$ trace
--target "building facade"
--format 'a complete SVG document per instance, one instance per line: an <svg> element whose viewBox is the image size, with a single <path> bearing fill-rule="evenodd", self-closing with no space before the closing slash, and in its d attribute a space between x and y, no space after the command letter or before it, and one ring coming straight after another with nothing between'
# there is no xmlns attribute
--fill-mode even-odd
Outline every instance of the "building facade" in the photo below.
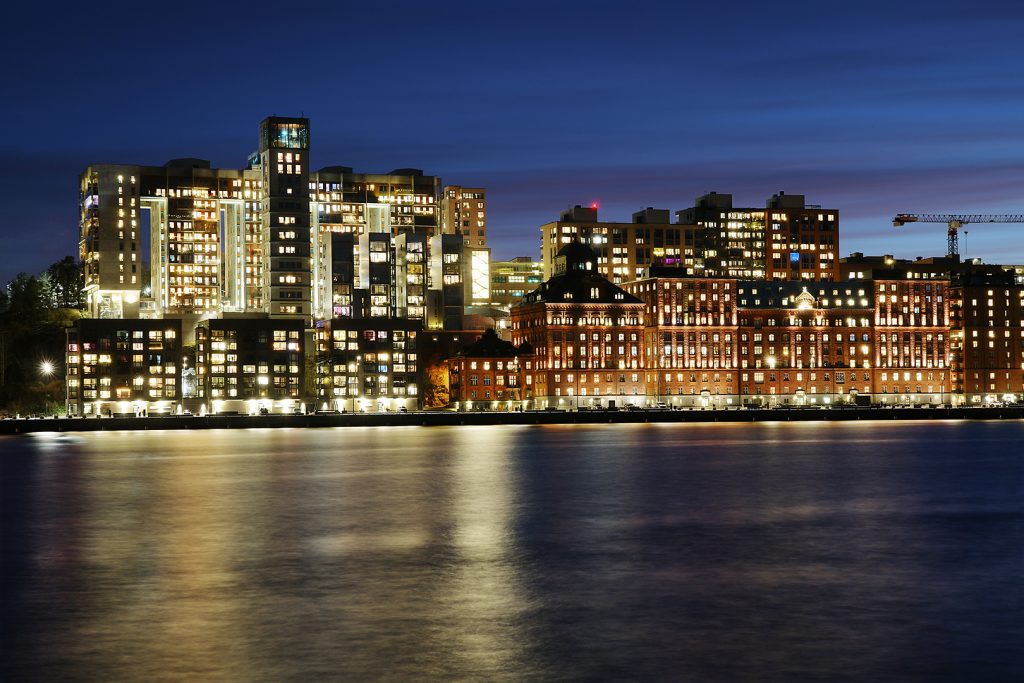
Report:
<svg viewBox="0 0 1024 683"><path fill-rule="evenodd" d="M758 281L682 276L668 269L652 271L652 277L623 287L645 302L645 359L648 364L648 394L669 406L704 407L799 405L823 405L871 401L872 338L871 333L872 296L868 284Z"/></svg>
<svg viewBox="0 0 1024 683"><path fill-rule="evenodd" d="M643 332L644 305L642 301L607 280L598 273L595 252L579 242L572 242L561 249L554 263L555 274L511 310L511 342L518 347L528 343L535 353L524 373L523 399L525 408L619 407L629 403L640 405L645 402L646 388L641 347Z"/></svg>
<svg viewBox="0 0 1024 683"><path fill-rule="evenodd" d="M308 320L312 314L311 262L310 177L309 166L310 130L308 118L269 117L260 124L259 169L262 177L261 200L262 233L264 252L262 275L266 311L273 317L290 317Z"/></svg>
<svg viewBox="0 0 1024 683"><path fill-rule="evenodd" d="M528 365L533 368L533 350L528 344L518 347L498 337L492 327L477 341L468 346L458 355L448 361L450 403L458 410L483 410L510 411L522 409L524 380Z"/></svg>
<svg viewBox="0 0 1024 683"><path fill-rule="evenodd" d="M483 249L487 247L486 198L486 190L482 188L469 188L453 185L443 187L441 207L442 233L462 236L466 247Z"/></svg>
<svg viewBox="0 0 1024 683"><path fill-rule="evenodd" d="M66 411L68 415L87 416L161 414L171 413L178 409L182 396L180 380L182 371L182 324L180 319L149 320L145 319L82 319L67 331L66 354Z"/></svg>
<svg viewBox="0 0 1024 683"><path fill-rule="evenodd" d="M592 249L595 255L595 272L617 285L640 278L649 266L661 264L676 265L680 261L684 227L669 223L669 211L649 209L634 214L632 223L599 222L597 208L576 206L563 212L559 220L541 226L543 278L550 278L554 272L555 259L563 247L574 242L582 243Z"/></svg>
<svg viewBox="0 0 1024 683"><path fill-rule="evenodd" d="M417 355L422 327L417 322L397 319L336 319L318 322L315 332L317 347L317 410L334 410L340 412L365 412L416 409L420 404L421 369Z"/></svg>
<svg viewBox="0 0 1024 683"><path fill-rule="evenodd" d="M314 172L309 166L310 126L306 118L270 117L260 123L258 149L243 168L215 169L205 159L175 159L162 166L98 164L87 167L80 178L79 251L85 277L86 307L94 317L123 318L176 316L197 321L227 312L262 313L311 321L334 316L335 296L351 300L338 306L354 307L358 289L379 300L379 282L368 285L369 272L377 273L380 242L387 241L391 279L396 277L396 239L403 235L422 235L421 241L441 235L441 179L408 167L381 174L357 173L348 167L330 166ZM459 222L470 221L474 236L473 253L459 257L463 301L489 302L489 252L486 248L485 190L454 187L459 199ZM393 280L388 283L389 307L425 306L426 293L410 292L415 302L397 301ZM336 282L337 264L351 261L352 282ZM352 234L351 242L331 238L335 234ZM186 321L189 336L193 325Z"/></svg>
<svg viewBox="0 0 1024 683"><path fill-rule="evenodd" d="M694 274L752 279L817 281L839 279L839 215L838 210L807 204L803 195L790 195L780 192L768 199L765 208L734 208L732 195L712 192L697 199L693 207L677 212L677 222L691 227L692 238L688 238L685 265L692 265Z"/></svg>
<svg viewBox="0 0 1024 683"><path fill-rule="evenodd" d="M1024 391L1024 285L1018 283L1014 273L996 265L966 264L954 277L949 286L952 301L954 381L954 390L968 406L1021 401Z"/></svg>
<svg viewBox="0 0 1024 683"><path fill-rule="evenodd" d="M577 206L564 212L558 221L541 225L544 277L550 277L554 258L561 247L573 241L579 241L593 248L598 258L598 272L613 282L619 284L642 278L649 266L679 266L697 276L781 280L820 281L837 279L839 272L839 215L837 210L806 204L804 195L790 195L780 192L769 199L763 209L733 207L731 194L710 193L697 199L694 206L676 213L677 222L671 223L669 211L649 207L633 214L631 223L598 222L596 206L588 208Z"/></svg>
<svg viewBox="0 0 1024 683"><path fill-rule="evenodd" d="M213 414L225 412L247 414L263 412L290 413L302 409L305 396L305 324L301 319L271 318L264 314L231 316L201 321L196 330L196 360L197 384L195 397L200 401L202 410Z"/></svg>
<svg viewBox="0 0 1024 683"><path fill-rule="evenodd" d="M490 271L491 283L490 287L492 300L496 305L509 306L520 302L525 295L539 287L544 280L543 273L543 264L535 261L529 256L514 257L511 261L495 262L491 263Z"/></svg>
<svg viewBox="0 0 1024 683"><path fill-rule="evenodd" d="M414 408L424 385L417 347L422 334L468 339L490 325L502 330L504 306L510 307L512 344L529 344L535 355L515 357L520 380L512 399L508 358L491 364L492 396L472 395L471 367L455 364L457 401L510 401L525 408L657 403L685 406L967 403L975 406L1024 398L1024 277L1020 266L992 266L956 258L906 259L858 254L839 260L839 212L779 191L760 208L734 207L731 194L707 193L673 218L668 210L649 207L634 213L630 223L599 222L597 208L576 206L542 227L541 262L524 257L492 264L487 243L486 190L443 183L413 167L374 175L339 166L310 169L310 123L302 117L269 117L260 124L257 150L241 168L218 169L200 158L173 159L162 166L94 164L80 178L79 243L89 318L68 332L68 411L77 414L174 410L194 398L210 410L289 409L308 395L319 404L350 410ZM195 368L184 368L193 336L197 350ZM184 372L196 373L194 394Z"/></svg>

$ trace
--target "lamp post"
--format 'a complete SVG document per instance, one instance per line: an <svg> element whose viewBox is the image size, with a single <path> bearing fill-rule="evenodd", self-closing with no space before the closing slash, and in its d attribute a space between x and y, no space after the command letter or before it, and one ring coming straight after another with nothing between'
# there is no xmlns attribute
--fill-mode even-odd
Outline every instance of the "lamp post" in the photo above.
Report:
<svg viewBox="0 0 1024 683"><path fill-rule="evenodd" d="M56 367L54 363L47 359L43 359L39 364L40 381L39 386L41 391L43 403L46 411L49 411L50 405L50 386L52 378L56 371Z"/></svg>

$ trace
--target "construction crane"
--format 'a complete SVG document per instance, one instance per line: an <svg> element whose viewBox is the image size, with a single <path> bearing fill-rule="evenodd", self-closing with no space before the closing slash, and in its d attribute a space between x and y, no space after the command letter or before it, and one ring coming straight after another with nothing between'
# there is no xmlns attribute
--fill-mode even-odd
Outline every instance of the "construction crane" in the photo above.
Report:
<svg viewBox="0 0 1024 683"><path fill-rule="evenodd" d="M908 223L918 222L939 223L944 223L948 225L947 240L947 252L948 257L959 259L959 248L958 231L964 224L983 223L1024 223L1024 214L1004 214L1000 215L984 214L898 214L893 218L893 227L901 227Z"/></svg>

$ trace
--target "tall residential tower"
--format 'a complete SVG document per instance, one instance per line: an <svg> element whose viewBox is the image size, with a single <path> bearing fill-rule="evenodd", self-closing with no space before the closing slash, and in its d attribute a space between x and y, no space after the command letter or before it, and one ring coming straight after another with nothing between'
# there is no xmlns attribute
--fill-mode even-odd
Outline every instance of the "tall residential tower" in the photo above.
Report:
<svg viewBox="0 0 1024 683"><path fill-rule="evenodd" d="M267 117L260 125L260 169L262 173L262 223L265 248L263 273L264 291L268 293L267 310L272 317L309 317L311 313L310 216L310 197L308 155L310 143L309 119L304 118Z"/></svg>

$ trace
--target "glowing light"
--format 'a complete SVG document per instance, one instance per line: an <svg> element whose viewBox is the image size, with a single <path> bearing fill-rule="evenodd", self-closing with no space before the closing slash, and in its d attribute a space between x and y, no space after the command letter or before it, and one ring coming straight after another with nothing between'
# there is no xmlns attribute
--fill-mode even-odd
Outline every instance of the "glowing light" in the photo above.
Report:
<svg viewBox="0 0 1024 683"><path fill-rule="evenodd" d="M55 369L54 364L48 360L43 360L40 365L40 370L44 376L48 376L52 375Z"/></svg>

